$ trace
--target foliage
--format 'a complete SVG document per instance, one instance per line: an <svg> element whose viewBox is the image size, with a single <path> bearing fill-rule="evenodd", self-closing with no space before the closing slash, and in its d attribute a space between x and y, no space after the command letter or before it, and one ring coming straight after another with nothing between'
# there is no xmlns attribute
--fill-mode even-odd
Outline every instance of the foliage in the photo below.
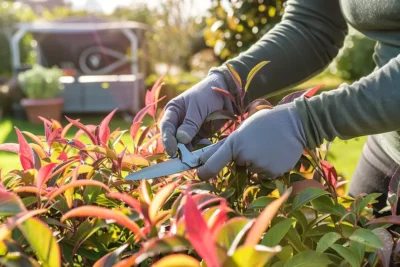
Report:
<svg viewBox="0 0 400 267"><path fill-rule="evenodd" d="M0 47L2 48L0 51L0 75L5 76L11 76L11 55L9 44L9 40L11 37L12 29L10 28L19 22L25 22L34 20L36 16L32 9L18 2L14 3L10 1L1 1L0 6ZM28 34L22 39L20 47L21 51L21 61L24 63L30 63L34 60L33 56L31 52L31 44L32 36Z"/></svg>
<svg viewBox="0 0 400 267"><path fill-rule="evenodd" d="M46 68L40 65L35 64L31 69L21 73L18 76L18 80L24 93L25 93L28 98L37 99L42 99L55 97L63 88L63 87L59 80L62 75L62 71L58 67Z"/></svg>
<svg viewBox="0 0 400 267"><path fill-rule="evenodd" d="M213 4L210 10L210 14L207 19L207 27L204 32L204 36L207 45L214 48L215 53L223 60L233 57L246 50L272 28L276 23L280 22L283 13L285 0L268 0L258 1L254 0L250 1L236 0L227 1L213 0Z"/></svg>
<svg viewBox="0 0 400 267"><path fill-rule="evenodd" d="M354 198L337 196L336 190L345 182L339 180L334 167L325 160L327 151L319 149L305 151L295 168L281 177L269 179L260 175L248 173L245 168L231 163L207 183L197 179L196 170L152 180L127 181L123 178L130 172L168 160L161 143L159 124L163 111L158 108L160 90L163 85L161 77L146 94L146 107L136 115L129 130L110 129L109 124L116 110L104 118L99 125L84 125L77 119L68 118L69 124L62 126L58 121L44 119L44 136L37 136L15 128L19 143L0 144L0 150L18 153L22 168L0 175L0 260L3 265L50 266L230 266L367 266L387 266L392 254L395 260L399 237L386 229L392 224L399 224L397 215L375 219L371 211L371 206L379 194L361 195ZM266 100L258 100L245 107L240 101L235 104L240 113L235 115L220 111L211 114L206 121L226 120L226 125L211 138L212 143L224 139L247 118L259 110L273 108ZM312 97L321 87L317 87L287 96L279 103L285 103L297 97ZM252 78L268 62L262 62L249 74L246 84L236 83L243 97ZM390 202L394 206L398 198L398 176L390 185ZM126 146L121 140L121 135L129 135L133 141L133 146ZM72 127L79 129L73 138L65 138ZM141 125L145 115L153 119L149 126ZM86 144L80 141L83 135L90 139ZM235 71L229 66L232 76L236 77Z"/></svg>
<svg viewBox="0 0 400 267"><path fill-rule="evenodd" d="M359 79L370 74L374 69L376 65L373 58L373 55L376 42L351 28L350 29L350 33L346 38L343 46L338 55L332 63L329 68L331 72L346 80L350 80L354 81Z"/></svg>

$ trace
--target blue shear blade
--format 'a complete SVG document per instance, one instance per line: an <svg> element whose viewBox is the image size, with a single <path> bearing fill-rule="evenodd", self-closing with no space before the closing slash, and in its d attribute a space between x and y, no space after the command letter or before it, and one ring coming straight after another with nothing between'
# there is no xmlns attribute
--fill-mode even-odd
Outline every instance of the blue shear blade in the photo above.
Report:
<svg viewBox="0 0 400 267"><path fill-rule="evenodd" d="M182 172L188 170L192 169L193 168L184 163L178 158L175 159L173 159L153 165L132 173L127 176L126 176L125 180L134 180L151 179L165 176Z"/></svg>

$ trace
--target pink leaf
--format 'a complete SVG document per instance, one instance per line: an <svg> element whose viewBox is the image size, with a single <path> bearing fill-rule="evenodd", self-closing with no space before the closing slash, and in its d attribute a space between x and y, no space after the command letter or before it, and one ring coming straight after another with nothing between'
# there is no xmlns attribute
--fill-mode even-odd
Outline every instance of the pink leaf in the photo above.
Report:
<svg viewBox="0 0 400 267"><path fill-rule="evenodd" d="M31 148L26 140L23 135L17 127L14 127L17 133L19 145L19 155L21 164L24 170L33 169L34 167L34 158L32 148Z"/></svg>
<svg viewBox="0 0 400 267"><path fill-rule="evenodd" d="M56 165L56 163L50 163L50 164L43 166L38 172L37 181L36 179L37 186L39 189L43 186L42 185L46 183L49 177L51 172L54 168Z"/></svg>
<svg viewBox="0 0 400 267"><path fill-rule="evenodd" d="M163 84L162 81L165 75L164 75L160 77L153 86L151 90L146 92L146 96L145 103L146 106L158 101L159 95ZM157 108L157 104L155 104L149 109L149 113L155 120L155 116Z"/></svg>
<svg viewBox="0 0 400 267"><path fill-rule="evenodd" d="M216 243L211 232L203 218L191 195L186 192L186 201L184 211L184 219L188 238L194 248L201 258L203 258L208 266L220 266L217 253Z"/></svg>
<svg viewBox="0 0 400 267"><path fill-rule="evenodd" d="M337 177L338 179L337 173L333 165L326 161L322 160L321 161L321 167L324 174L326 180L328 184L334 188L336 188L337 184Z"/></svg>
<svg viewBox="0 0 400 267"><path fill-rule="evenodd" d="M19 144L11 143L3 143L5 144L0 144L0 151L5 151L9 152L18 153L19 151Z"/></svg>
<svg viewBox="0 0 400 267"><path fill-rule="evenodd" d="M118 109L114 109L108 116L104 118L100 124L99 132L99 136L100 142L106 145L107 145L108 140L110 135L110 131L109 124L111 120L111 119L117 110Z"/></svg>
<svg viewBox="0 0 400 267"><path fill-rule="evenodd" d="M156 102L152 103L153 104L148 105L138 112L135 116L133 120L132 125L130 129L130 133L132 140L134 140L139 129L143 119L146 114L151 106L156 104ZM164 97L159 100L157 101L161 101Z"/></svg>
<svg viewBox="0 0 400 267"><path fill-rule="evenodd" d="M48 142L49 147L51 147L53 142L54 142L55 139L59 138L60 135L62 131L62 128L59 128L57 129L50 133L50 134L47 139L47 144Z"/></svg>
<svg viewBox="0 0 400 267"><path fill-rule="evenodd" d="M96 143L96 139L95 137L89 129L84 125L77 120L70 119L69 117L65 116L67 120L75 126L84 131L93 143L94 144L98 144Z"/></svg>

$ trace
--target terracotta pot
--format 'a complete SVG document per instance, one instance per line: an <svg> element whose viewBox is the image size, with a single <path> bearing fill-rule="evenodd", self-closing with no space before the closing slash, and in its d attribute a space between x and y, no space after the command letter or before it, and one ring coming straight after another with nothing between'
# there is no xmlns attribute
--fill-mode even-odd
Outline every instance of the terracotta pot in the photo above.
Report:
<svg viewBox="0 0 400 267"><path fill-rule="evenodd" d="M63 109L64 99L62 98L38 99L29 99L25 98L21 100L21 104L24 108L28 118L29 122L36 124L44 124L38 117L39 116L49 119L55 119L61 122L61 117Z"/></svg>

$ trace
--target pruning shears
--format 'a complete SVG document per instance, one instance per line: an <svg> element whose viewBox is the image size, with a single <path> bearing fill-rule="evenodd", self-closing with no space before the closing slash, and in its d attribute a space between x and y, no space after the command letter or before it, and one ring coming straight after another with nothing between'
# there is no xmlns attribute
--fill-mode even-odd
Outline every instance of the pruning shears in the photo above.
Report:
<svg viewBox="0 0 400 267"><path fill-rule="evenodd" d="M135 172L131 173L127 176L126 176L125 180L136 180L151 179L165 176L182 172L199 167L203 164L200 160L201 155L208 151L214 147L221 144L217 143L213 144L194 151L189 151L185 145L179 142L177 146L178 150L177 156L176 156L169 160L156 164L150 166Z"/></svg>

